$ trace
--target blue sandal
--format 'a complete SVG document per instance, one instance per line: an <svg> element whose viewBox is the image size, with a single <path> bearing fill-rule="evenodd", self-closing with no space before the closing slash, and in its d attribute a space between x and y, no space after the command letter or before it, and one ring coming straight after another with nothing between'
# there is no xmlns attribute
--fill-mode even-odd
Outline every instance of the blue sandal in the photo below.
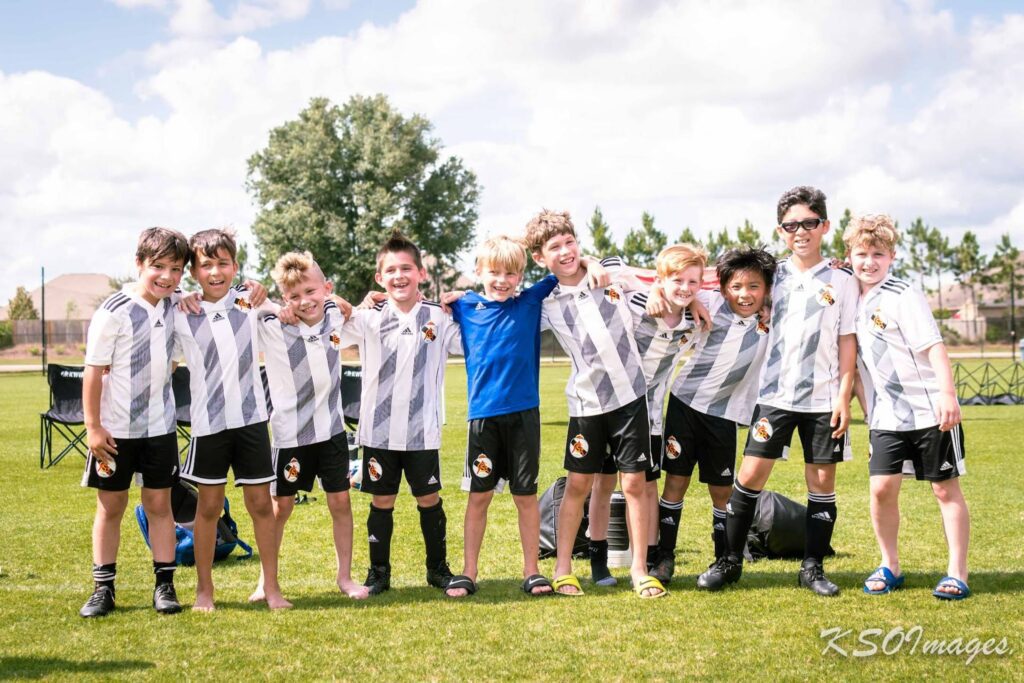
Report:
<svg viewBox="0 0 1024 683"><path fill-rule="evenodd" d="M966 583L954 577L946 576L940 580L932 594L938 599L947 600L963 600L970 596L971 592ZM938 590L943 587L951 587L957 589L958 593L951 593Z"/></svg>
<svg viewBox="0 0 1024 683"><path fill-rule="evenodd" d="M905 581L905 575L895 576L889 568L882 566L877 569L865 580L863 588L864 593L872 595L881 595L890 593L902 587ZM868 582L880 582L884 583L884 588L875 590L869 588Z"/></svg>

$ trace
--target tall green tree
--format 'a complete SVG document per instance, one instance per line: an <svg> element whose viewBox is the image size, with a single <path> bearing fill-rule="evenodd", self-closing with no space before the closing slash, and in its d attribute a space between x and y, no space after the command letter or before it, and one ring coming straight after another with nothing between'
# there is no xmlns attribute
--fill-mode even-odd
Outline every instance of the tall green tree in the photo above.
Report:
<svg viewBox="0 0 1024 683"><path fill-rule="evenodd" d="M644 268L653 268L658 254L667 244L667 236L656 228L654 224L654 217L645 211L641 216L641 229L631 229L625 238L622 247L622 254L626 261L631 265Z"/></svg>
<svg viewBox="0 0 1024 683"><path fill-rule="evenodd" d="M621 254L621 250L615 242L609 225L604 218L599 206L596 206L587 225L590 233L592 246L587 252L591 255L602 258Z"/></svg>
<svg viewBox="0 0 1024 683"><path fill-rule="evenodd" d="M1024 273L1020 266L1020 251L1011 241L1009 233L1003 233L990 262L990 282L1007 285L1010 305L1010 329L1013 343L1017 341L1016 322L1016 303L1024 286Z"/></svg>
<svg viewBox="0 0 1024 683"><path fill-rule="evenodd" d="M922 217L917 217L904 237L907 251L907 265L910 271L917 273L921 290L925 292L925 278L928 268L929 229L924 223Z"/></svg>
<svg viewBox="0 0 1024 683"><path fill-rule="evenodd" d="M442 157L441 141L431 136L431 123L419 114L406 117L393 108L383 94L371 97L354 96L340 108L325 98L314 98L298 117L271 130L267 146L248 159L247 187L259 209L253 228L261 256L260 269L265 274L281 254L294 249L311 251L342 297L358 301L372 285L377 250L395 228L416 242L427 258L432 295L454 278L457 256L473 242L479 192L476 177L457 156Z"/></svg>
<svg viewBox="0 0 1024 683"><path fill-rule="evenodd" d="M700 240L696 236L689 226L685 226L678 240L679 243L685 243L695 245L700 245Z"/></svg>
<svg viewBox="0 0 1024 683"><path fill-rule="evenodd" d="M839 224L832 224L829 232L822 241L821 246L821 253L827 258L833 258L845 260L846 256L846 247L843 241L843 235L845 231L852 219L852 215L850 209L846 208L838 223Z"/></svg>
<svg viewBox="0 0 1024 683"><path fill-rule="evenodd" d="M942 287L942 276L948 270L952 253L948 238L941 233L937 228L929 228L927 235L927 251L925 257L925 264L929 275L935 278L937 283L938 301L939 310L943 310Z"/></svg>
<svg viewBox="0 0 1024 683"><path fill-rule="evenodd" d="M24 286L19 286L16 291L15 295L8 301L8 319L13 320L35 320L39 319L39 314L34 305L30 295Z"/></svg>
<svg viewBox="0 0 1024 683"><path fill-rule="evenodd" d="M952 273L964 292L969 292L973 310L975 325L977 320L977 310L976 287L984 277L987 258L981 252L979 243L975 234L971 231L966 231L959 245L952 250L952 257L950 263ZM977 328L973 334L977 338Z"/></svg>
<svg viewBox="0 0 1024 683"><path fill-rule="evenodd" d="M760 246L763 242L759 232L747 218L742 226L737 227L735 244L740 245L745 245L753 247Z"/></svg>
<svg viewBox="0 0 1024 683"><path fill-rule="evenodd" d="M708 254L709 263L717 261L720 255L735 244L729 234L728 228L723 227L721 231L716 234L714 231L709 231L707 239L704 246Z"/></svg>

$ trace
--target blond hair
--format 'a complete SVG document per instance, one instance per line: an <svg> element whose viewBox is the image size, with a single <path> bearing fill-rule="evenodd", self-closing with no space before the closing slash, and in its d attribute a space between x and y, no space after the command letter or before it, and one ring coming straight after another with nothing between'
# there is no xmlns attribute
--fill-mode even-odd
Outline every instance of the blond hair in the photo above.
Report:
<svg viewBox="0 0 1024 683"><path fill-rule="evenodd" d="M658 277L663 278L667 277L673 273L681 271L692 266L700 266L702 269L706 267L708 255L704 248L688 243L681 243L664 248L658 255L656 261L656 269Z"/></svg>
<svg viewBox="0 0 1024 683"><path fill-rule="evenodd" d="M881 247L894 254L900 237L893 220L890 216L883 214L866 214L852 218L843 235L843 239L848 251L852 251L855 247L863 245Z"/></svg>
<svg viewBox="0 0 1024 683"><path fill-rule="evenodd" d="M524 239L526 249L532 252L540 252L545 243L550 239L558 235L567 234L576 237L575 229L568 211L556 212L544 209L527 223Z"/></svg>
<svg viewBox="0 0 1024 683"><path fill-rule="evenodd" d="M478 272L487 267L501 269L507 272L521 274L525 271L526 261L526 255L522 243L505 235L497 235L486 239L480 246L476 254L476 268Z"/></svg>
<svg viewBox="0 0 1024 683"><path fill-rule="evenodd" d="M278 259L271 273L271 277L280 288L297 286L307 274L315 275L324 280L323 273L310 252L290 252L283 255Z"/></svg>

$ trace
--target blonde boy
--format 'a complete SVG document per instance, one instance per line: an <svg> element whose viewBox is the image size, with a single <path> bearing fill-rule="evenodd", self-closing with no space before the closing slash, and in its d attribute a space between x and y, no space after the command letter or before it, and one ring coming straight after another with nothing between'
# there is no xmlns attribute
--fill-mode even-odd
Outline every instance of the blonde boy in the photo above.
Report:
<svg viewBox="0 0 1024 683"><path fill-rule="evenodd" d="M859 280L861 294L857 309L856 328L861 375L868 397L870 446L871 517L881 552L881 565L864 583L864 592L875 595L888 593L901 587L906 579L900 568L897 545L900 517L898 501L904 460L913 462L917 480L928 480L939 505L949 551L947 575L939 581L932 595L943 600L960 600L969 596L967 565L970 520L958 477L965 473L963 432L950 362L938 328L922 292L889 273L899 237L891 218L884 215L865 215L852 220L843 235L855 277Z"/></svg>

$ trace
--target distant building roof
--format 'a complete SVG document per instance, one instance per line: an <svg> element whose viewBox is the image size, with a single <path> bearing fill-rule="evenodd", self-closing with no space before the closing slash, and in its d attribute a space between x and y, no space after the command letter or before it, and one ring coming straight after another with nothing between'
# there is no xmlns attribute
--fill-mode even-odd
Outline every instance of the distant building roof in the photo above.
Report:
<svg viewBox="0 0 1024 683"><path fill-rule="evenodd" d="M46 300L46 318L52 320L88 320L103 301L112 291L110 276L96 273L63 274L45 284ZM42 287L38 287L30 292L33 304L38 312L42 315ZM7 320L7 305L0 307L0 320Z"/></svg>

